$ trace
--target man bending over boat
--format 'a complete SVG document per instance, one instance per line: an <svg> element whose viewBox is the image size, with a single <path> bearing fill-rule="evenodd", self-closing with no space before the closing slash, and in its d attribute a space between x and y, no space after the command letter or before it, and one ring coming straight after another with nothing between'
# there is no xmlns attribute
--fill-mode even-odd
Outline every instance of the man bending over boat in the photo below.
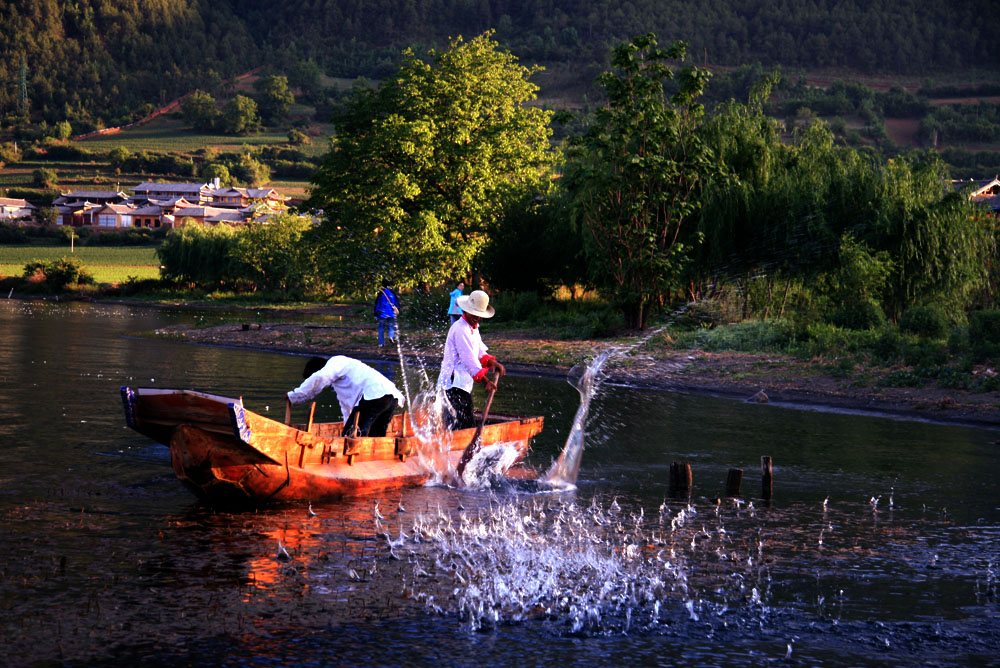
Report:
<svg viewBox="0 0 1000 668"><path fill-rule="evenodd" d="M344 419L343 436L359 436L384 437L396 408L405 403L405 398L390 380L376 370L357 360L344 356L335 356L328 359L313 357L308 360L303 371L303 384L286 394L289 405L301 404L312 400L328 387L333 389L337 396Z"/></svg>
<svg viewBox="0 0 1000 668"><path fill-rule="evenodd" d="M468 295L459 297L454 301L463 312L462 317L453 323L447 335L441 369L437 384L439 388L444 389L453 412L446 411L445 422L451 430L471 428L475 426L471 391L475 382L483 382L488 390L495 391L497 383L486 374L493 368L503 377L506 369L492 356L487 354L487 348L482 342L478 326L482 319L493 317L495 310L489 303L489 296L479 289Z"/></svg>

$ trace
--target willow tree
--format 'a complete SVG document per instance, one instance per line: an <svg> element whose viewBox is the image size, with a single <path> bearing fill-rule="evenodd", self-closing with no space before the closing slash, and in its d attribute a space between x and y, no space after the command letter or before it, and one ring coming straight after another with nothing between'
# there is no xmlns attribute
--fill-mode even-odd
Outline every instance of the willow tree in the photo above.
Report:
<svg viewBox="0 0 1000 668"><path fill-rule="evenodd" d="M676 77L670 63L685 58L686 44L677 41L668 49L659 48L654 34L648 34L613 49L612 64L615 69L600 76L609 102L597 111L592 129L571 142L565 185L575 198L586 233L588 258L598 287L622 309L627 327L645 329L651 310L662 303L668 290L676 287L696 235L682 235L685 224L698 207L698 191L707 174L714 172L711 153L696 134L704 113L698 99L710 74L704 69L689 66L677 72L677 91L668 99L664 85Z"/></svg>
<svg viewBox="0 0 1000 668"><path fill-rule="evenodd" d="M538 88L528 78L540 68L524 68L485 33L467 42L456 38L444 52L431 52L427 63L408 49L398 71L375 88L357 88L335 116L335 140L312 180L313 187L307 205L325 210L324 232L326 261L334 280L343 289L371 289L379 278L387 278L402 287L468 274L477 251L483 248L506 206L529 192L541 192L548 183L550 112L527 105L536 98Z"/></svg>

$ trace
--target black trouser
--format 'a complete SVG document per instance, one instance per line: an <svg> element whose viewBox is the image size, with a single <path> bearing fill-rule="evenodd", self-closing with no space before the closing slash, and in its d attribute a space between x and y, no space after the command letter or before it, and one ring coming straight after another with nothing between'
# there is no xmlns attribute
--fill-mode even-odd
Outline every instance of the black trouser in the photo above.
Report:
<svg viewBox="0 0 1000 668"><path fill-rule="evenodd" d="M357 421L357 436L384 437L389 424L398 405L398 399L388 394L377 399L369 400L362 399L352 411L345 424L342 434L344 436L354 436L355 421Z"/></svg>
<svg viewBox="0 0 1000 668"><path fill-rule="evenodd" d="M451 406L451 411L445 410L445 423L449 430L455 430L471 428L475 426L472 397L470 393L456 387L453 387L446 390L446 396Z"/></svg>

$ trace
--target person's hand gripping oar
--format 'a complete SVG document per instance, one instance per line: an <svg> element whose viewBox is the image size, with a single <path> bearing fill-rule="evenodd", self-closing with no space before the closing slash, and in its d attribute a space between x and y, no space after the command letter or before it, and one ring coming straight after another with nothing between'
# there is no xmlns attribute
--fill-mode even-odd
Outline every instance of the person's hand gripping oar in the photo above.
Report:
<svg viewBox="0 0 1000 668"><path fill-rule="evenodd" d="M487 396L483 411L482 418L469 444L465 449L456 468L457 477L462 480L464 471L467 465L478 451L481 447L481 441L482 431L485 425L493 398L497 388L498 381L502 374L500 369L497 369L492 380L488 375L484 378L488 389Z"/></svg>

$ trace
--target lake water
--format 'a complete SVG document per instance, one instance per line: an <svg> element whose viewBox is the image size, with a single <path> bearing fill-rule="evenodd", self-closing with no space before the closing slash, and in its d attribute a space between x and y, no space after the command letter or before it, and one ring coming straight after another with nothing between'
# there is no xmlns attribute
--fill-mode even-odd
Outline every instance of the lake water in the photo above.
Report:
<svg viewBox="0 0 1000 668"><path fill-rule="evenodd" d="M503 487L474 492L431 486L343 502L225 513L200 506L173 475L167 449L124 427L118 386L183 387L242 397L250 409L283 417L283 393L299 382L302 357L138 338L133 334L177 322L215 322L220 312L0 300L0 665L400 665L981 666L1000 665L1000 455L997 430L810 411L605 385L593 402L577 490L558 494ZM554 460L567 436L580 397L565 381L507 376L492 411L544 415L547 424L529 460L542 469ZM667 494L671 461L690 461L695 485L690 499ZM774 458L775 494L771 504L760 500L760 456ZM733 467L745 469L742 499L716 502ZM331 395L319 405L319 418L338 416ZM399 379L399 366L382 364L382 371ZM421 382L419 371L406 374L411 387ZM278 557L279 540L291 559Z"/></svg>

